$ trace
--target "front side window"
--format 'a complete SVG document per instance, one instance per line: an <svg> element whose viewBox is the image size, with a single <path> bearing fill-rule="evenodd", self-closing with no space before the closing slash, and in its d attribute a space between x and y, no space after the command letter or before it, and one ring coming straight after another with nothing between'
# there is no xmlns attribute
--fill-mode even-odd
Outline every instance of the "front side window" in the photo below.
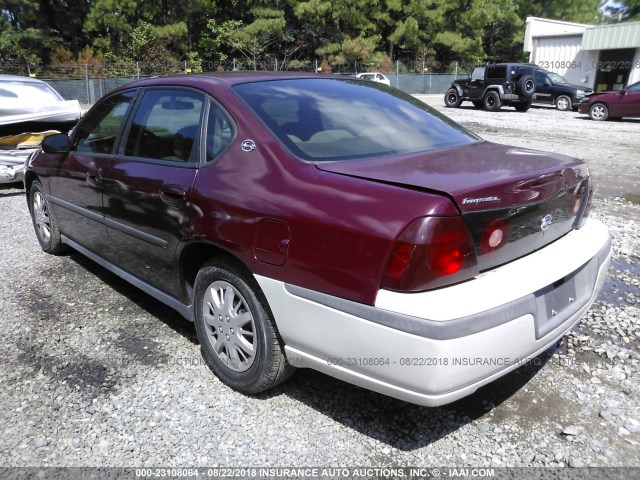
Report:
<svg viewBox="0 0 640 480"><path fill-rule="evenodd" d="M471 76L471 80L480 80L484 79L485 67L475 67L473 71Z"/></svg>
<svg viewBox="0 0 640 480"><path fill-rule="evenodd" d="M379 83L373 83L334 79L294 79L249 83L234 86L234 90L293 154L305 160L319 161L340 160L424 151L472 143L479 140L460 126L413 97Z"/></svg>
<svg viewBox="0 0 640 480"><path fill-rule="evenodd" d="M201 118L204 104L204 96L196 92L173 89L150 89L145 92L136 112L126 140L124 154L128 156L184 163L198 161Z"/></svg>
<svg viewBox="0 0 640 480"><path fill-rule="evenodd" d="M627 90L628 93L640 93L640 82L633 84L628 87Z"/></svg>
<svg viewBox="0 0 640 480"><path fill-rule="evenodd" d="M106 99L99 104L81 121L76 130L74 141L73 150L84 153L94 153L111 154L118 134L126 117L128 111L136 95L137 91L129 91L114 95Z"/></svg>

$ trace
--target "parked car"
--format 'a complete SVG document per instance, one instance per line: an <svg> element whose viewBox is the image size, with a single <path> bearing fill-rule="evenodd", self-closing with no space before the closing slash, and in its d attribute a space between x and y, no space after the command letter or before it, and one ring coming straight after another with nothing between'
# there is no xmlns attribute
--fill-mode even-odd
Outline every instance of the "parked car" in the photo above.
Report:
<svg viewBox="0 0 640 480"><path fill-rule="evenodd" d="M56 90L43 81L26 77L7 75L0 75L0 183L22 182L25 160L39 147L41 139L50 134L52 130L69 130L82 114L78 100L65 101Z"/></svg>
<svg viewBox="0 0 640 480"><path fill-rule="evenodd" d="M286 379L294 366L313 368L357 385L422 405L441 405L469 394L554 345L579 319L596 297L606 275L611 246L607 227L587 216L592 193L591 176L582 160L486 142L416 99L400 91L366 81L330 76L266 72L256 73L200 74L150 79L123 86L102 98L69 134L49 136L27 166L25 188L36 236L44 252L59 254L70 246L194 321L205 360L224 383L244 393L260 392Z"/></svg>
<svg viewBox="0 0 640 480"><path fill-rule="evenodd" d="M68 123L76 122L82 116L78 100L64 100L60 94L46 82L33 78L10 75L0 75L0 126L29 122Z"/></svg>
<svg viewBox="0 0 640 480"><path fill-rule="evenodd" d="M360 73L355 76L359 78L385 84L385 85L390 86L390 81L383 73L375 72L368 72L364 73Z"/></svg>
<svg viewBox="0 0 640 480"><path fill-rule="evenodd" d="M483 108L489 111L498 111L503 106L513 106L517 111L524 112L530 108L533 95L536 89L536 85L534 77L534 70L538 67L532 64L510 63L502 63L473 68L470 79L463 79L455 80L445 94L444 100L447 107L458 108L463 101L471 101L476 108Z"/></svg>
<svg viewBox="0 0 640 480"><path fill-rule="evenodd" d="M626 117L640 117L640 81L616 92L605 92L590 94L579 106L579 112L583 114L588 114L591 119L598 121Z"/></svg>
<svg viewBox="0 0 640 480"><path fill-rule="evenodd" d="M560 111L576 110L586 95L592 93L592 89L581 86L571 85L565 78L558 74L553 72L541 69L534 70L534 75L536 86L536 91L532 102L553 105Z"/></svg>

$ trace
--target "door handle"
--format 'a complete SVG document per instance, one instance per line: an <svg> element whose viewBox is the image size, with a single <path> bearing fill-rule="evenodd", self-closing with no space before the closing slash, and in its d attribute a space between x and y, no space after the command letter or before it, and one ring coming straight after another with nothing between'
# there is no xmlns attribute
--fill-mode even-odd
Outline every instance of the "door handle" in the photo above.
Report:
<svg viewBox="0 0 640 480"><path fill-rule="evenodd" d="M184 203L186 199L186 191L182 187L175 185L166 185L162 186L159 192L160 197L168 204L174 205L178 203Z"/></svg>
<svg viewBox="0 0 640 480"><path fill-rule="evenodd" d="M95 170L90 170L86 172L87 181L91 184L95 185L99 184L102 178L102 170L103 169L99 168Z"/></svg>

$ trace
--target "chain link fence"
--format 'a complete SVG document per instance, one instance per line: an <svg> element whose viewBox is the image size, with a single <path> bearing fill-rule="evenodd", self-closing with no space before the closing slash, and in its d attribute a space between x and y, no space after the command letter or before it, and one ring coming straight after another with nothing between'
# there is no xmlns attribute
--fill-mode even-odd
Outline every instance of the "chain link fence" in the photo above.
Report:
<svg viewBox="0 0 640 480"><path fill-rule="evenodd" d="M123 62L92 64L46 65L11 61L0 61L0 74L9 74L34 77L47 82L52 86L67 100L77 99L81 104L89 105L94 103L105 94L120 86L140 79L166 75L188 74L197 71L211 72L216 71L260 70L317 72L350 75L371 71L385 73L392 86L410 94L444 94L453 80L460 78L468 78L471 68L463 68L457 63L422 62L406 63L398 62L381 65L359 63L332 65L316 60L287 60L269 59L257 62L246 60L232 59L226 62L204 62L198 65L192 65L186 62L166 64L150 64L142 62Z"/></svg>

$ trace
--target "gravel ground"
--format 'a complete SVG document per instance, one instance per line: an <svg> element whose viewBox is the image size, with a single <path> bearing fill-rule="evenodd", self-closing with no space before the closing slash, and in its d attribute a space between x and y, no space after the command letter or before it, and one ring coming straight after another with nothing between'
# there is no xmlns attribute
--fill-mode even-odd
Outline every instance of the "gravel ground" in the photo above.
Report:
<svg viewBox="0 0 640 480"><path fill-rule="evenodd" d="M174 312L78 254L54 258L41 252L32 229L22 190L17 186L0 186L0 279L0 356L0 464L4 466L402 466L640 466L640 270L638 226L640 222L639 190L640 121L596 123L574 114L542 108L523 114L508 110L492 113L463 108L445 112L488 140L570 154L587 160L599 187L591 215L607 223L613 237L613 265L601 296L577 327L555 350L458 402L439 408L419 407L354 387L310 370L300 370L288 382L269 393L253 397L241 395L222 385L201 360L194 328ZM444 111L441 97L420 97Z"/></svg>

